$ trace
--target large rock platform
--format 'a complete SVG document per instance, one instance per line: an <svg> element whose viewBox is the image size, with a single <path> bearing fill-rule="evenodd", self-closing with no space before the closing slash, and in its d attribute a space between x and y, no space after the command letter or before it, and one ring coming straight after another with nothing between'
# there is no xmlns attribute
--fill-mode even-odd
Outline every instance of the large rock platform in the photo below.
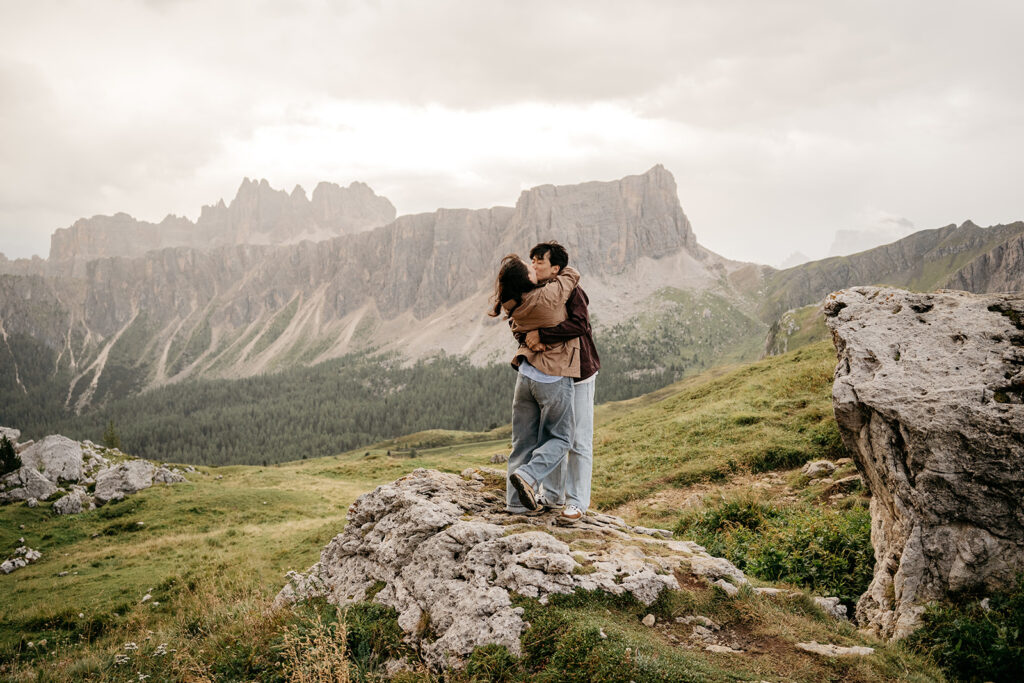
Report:
<svg viewBox="0 0 1024 683"><path fill-rule="evenodd" d="M615 594L629 593L645 605L654 602L664 589L678 589L681 572L732 586L748 583L742 572L726 560L710 556L696 543L670 540L669 532L630 526L615 516L594 514L569 527L558 526L554 514L532 517L504 513L504 471L472 469L458 475L420 469L358 498L349 509L347 527L323 549L320 561L303 574L292 572L276 601L278 607L315 596L324 596L339 607L369 599L395 608L406 637L435 669L456 668L475 647L493 643L506 646L512 654L520 654L520 636L527 626L511 598L512 593L545 601L553 594L566 594L578 590L600 590Z"/></svg>
<svg viewBox="0 0 1024 683"><path fill-rule="evenodd" d="M857 621L884 637L904 637L916 628L927 603L964 589L996 589L1008 585L1024 567L1024 295L979 295L950 291L921 294L886 288L858 287L834 293L825 300L825 314L839 357L832 391L835 414L844 443L852 453L871 493L872 535L876 563L873 581L857 606Z"/></svg>

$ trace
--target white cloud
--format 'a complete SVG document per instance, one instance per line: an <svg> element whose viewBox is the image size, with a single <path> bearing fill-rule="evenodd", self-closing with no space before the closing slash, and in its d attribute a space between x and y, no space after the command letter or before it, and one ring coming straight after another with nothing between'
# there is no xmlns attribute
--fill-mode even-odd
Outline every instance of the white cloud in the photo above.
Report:
<svg viewBox="0 0 1024 683"><path fill-rule="evenodd" d="M1015 180L1024 170L1024 83L1018 76L1024 48L1016 35L1024 10L1017 2L936 3L702 2L503 2L478 0L305 2L219 1L42 0L6 10L0 38L0 250L14 256L46 252L49 233L81 216L122 210L153 221L170 212L195 216L202 204L233 196L242 176L265 177L278 187L364 180L406 212L513 203L523 186L621 177L662 163L675 174L682 202L702 243L730 257L776 263L795 250L823 256L836 229L863 229L865 211L877 209L906 217L922 228L970 219L983 224L1024 218Z"/></svg>

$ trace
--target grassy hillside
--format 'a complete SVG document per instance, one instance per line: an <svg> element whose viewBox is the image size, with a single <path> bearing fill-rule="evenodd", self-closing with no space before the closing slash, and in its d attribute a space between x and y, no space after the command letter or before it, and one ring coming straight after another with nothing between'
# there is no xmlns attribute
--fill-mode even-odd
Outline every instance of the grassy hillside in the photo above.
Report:
<svg viewBox="0 0 1024 683"><path fill-rule="evenodd" d="M388 657L405 654L391 612L376 605L359 605L340 615L322 602L293 611L274 612L268 609L288 570L304 570L317 560L321 547L343 528L345 508L358 494L420 466L453 472L488 464L492 454L507 451L506 428L479 435L432 430L331 457L260 467L204 468L186 484L153 487L125 500L73 518L54 517L47 502L34 509L18 504L0 507L0 547L11 550L21 542L44 552L41 561L0 579L0 677L11 680L218 680L314 680L309 668L348 662L353 679L368 681ZM824 484L809 484L795 468L810 457L843 456L828 402L834 358L825 344L753 364L717 369L633 400L600 406L595 441L595 507L700 540L747 568L748 575L814 593L837 594L835 555L858 571L864 569L864 497L857 489L838 496ZM828 619L806 598L770 599L745 591L735 600L695 583L647 608L626 600L580 595L545 606L523 599L531 627L524 637L527 657L516 662L501 649L482 649L454 680L802 680L942 680L936 665L898 645L884 645L858 634L852 625ZM694 613L712 618L744 643L745 655L721 654L687 646L691 627L674 620ZM880 648L874 656L853 660L825 660L793 650L793 642L812 641L869 645ZM770 563L757 535L790 552L793 561L781 568ZM639 623L648 610L658 614L660 626L653 630ZM404 675L404 680L431 680L421 669ZM832 574L801 571L804 565L833 569ZM825 538L807 546L802 538Z"/></svg>

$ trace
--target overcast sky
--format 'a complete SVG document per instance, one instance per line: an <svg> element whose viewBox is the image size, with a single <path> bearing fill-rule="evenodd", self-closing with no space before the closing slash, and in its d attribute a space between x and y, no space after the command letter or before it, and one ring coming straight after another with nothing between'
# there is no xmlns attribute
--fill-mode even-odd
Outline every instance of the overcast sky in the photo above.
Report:
<svg viewBox="0 0 1024 683"><path fill-rule="evenodd" d="M405 213L514 204L521 190L539 184L610 180L663 164L675 175L681 202L701 243L727 257L776 264L798 249L814 258L826 255L837 230L925 229L971 219L983 225L1024 219L1024 2L846 1L657 2L432 0L428 2L205 0L4 2L0 11L0 250L10 257L48 254L50 232L84 216L122 211L155 222L170 212L195 219L202 205L233 198L242 177L265 178L277 188L363 180Z"/></svg>

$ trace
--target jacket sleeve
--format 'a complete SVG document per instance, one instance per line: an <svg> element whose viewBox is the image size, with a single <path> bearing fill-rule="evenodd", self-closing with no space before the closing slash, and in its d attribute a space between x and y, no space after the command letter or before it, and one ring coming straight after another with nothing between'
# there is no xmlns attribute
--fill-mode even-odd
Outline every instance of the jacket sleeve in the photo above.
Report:
<svg viewBox="0 0 1024 683"><path fill-rule="evenodd" d="M577 286L567 303L567 319L558 325L538 330L541 343L548 344L565 341L582 336L590 330L589 315L586 301L581 291Z"/></svg>
<svg viewBox="0 0 1024 683"><path fill-rule="evenodd" d="M580 280L580 273L573 268L567 266L558 276L541 288L537 302L554 306L564 305L571 295L577 286Z"/></svg>

